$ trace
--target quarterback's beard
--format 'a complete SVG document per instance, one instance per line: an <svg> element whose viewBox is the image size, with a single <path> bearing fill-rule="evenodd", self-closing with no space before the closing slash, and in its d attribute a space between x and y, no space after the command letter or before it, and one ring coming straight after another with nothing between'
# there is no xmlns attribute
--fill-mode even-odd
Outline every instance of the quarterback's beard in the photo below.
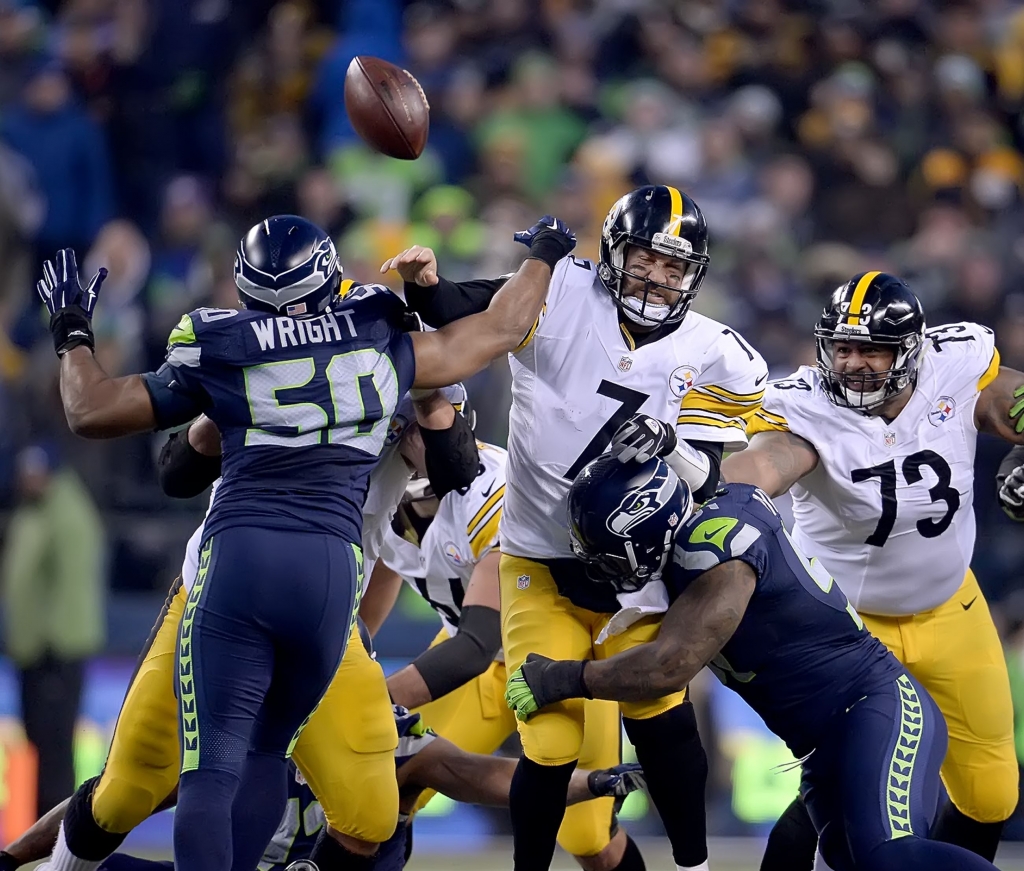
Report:
<svg viewBox="0 0 1024 871"><path fill-rule="evenodd" d="M648 299L645 304L643 299L633 296L623 298L623 311L629 319L642 326L656 326L664 322L670 314L671 306L664 304L653 303Z"/></svg>

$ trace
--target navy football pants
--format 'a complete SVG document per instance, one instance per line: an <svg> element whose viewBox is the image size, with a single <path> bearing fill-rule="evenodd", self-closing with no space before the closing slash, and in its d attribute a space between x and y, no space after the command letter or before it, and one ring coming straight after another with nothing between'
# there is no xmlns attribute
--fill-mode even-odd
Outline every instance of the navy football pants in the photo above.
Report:
<svg viewBox="0 0 1024 871"><path fill-rule="evenodd" d="M889 685L866 696L833 721L832 731L803 765L802 792L819 837L819 850L833 871L984 871L991 871L994 865L959 847L927 840L939 799L939 771L947 749L947 733L943 716L929 694L906 672Z"/></svg>
<svg viewBox="0 0 1024 871"><path fill-rule="evenodd" d="M336 536L235 526L217 533L203 543L197 579L190 593L180 629L178 649L178 691L181 716L182 770L174 829L176 866L191 871L226 871L257 862L283 815L287 790L287 756L299 732L328 687L343 657L361 587L361 554L356 546Z"/></svg>

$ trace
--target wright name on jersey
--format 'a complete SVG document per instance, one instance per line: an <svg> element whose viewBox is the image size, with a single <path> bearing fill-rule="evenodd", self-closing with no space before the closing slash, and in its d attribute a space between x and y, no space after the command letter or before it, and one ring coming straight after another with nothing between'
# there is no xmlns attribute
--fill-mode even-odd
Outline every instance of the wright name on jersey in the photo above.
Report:
<svg viewBox="0 0 1024 871"><path fill-rule="evenodd" d="M822 389L817 368L804 366L787 379L769 382L761 409L748 426L748 435L766 431L790 431L811 443L820 457L817 467L793 486L794 539L801 550L817 558L839 582L857 610L870 614L901 616L927 611L949 600L963 582L972 556L976 531L973 509L974 464L977 436L974 412L979 393L998 373L999 357L991 330L965 321L926 330L927 345L912 398L893 422L831 404Z"/></svg>
<svg viewBox="0 0 1024 871"><path fill-rule="evenodd" d="M456 635L465 593L477 563L499 545L498 529L506 486L505 478L506 452L497 446L478 442L482 471L465 494L453 491L445 495L424 534L420 537L412 523L404 522L404 508L384 534L380 559L415 589L438 614L449 636Z"/></svg>
<svg viewBox="0 0 1024 871"><path fill-rule="evenodd" d="M725 451L738 451L747 445L746 425L760 404L768 371L762 358L734 330L691 310L675 332L638 347L620 324L618 309L590 261L569 256L558 263L553 273L545 307L523 344L510 356L513 400L510 415L506 498L499 530L503 553L535 559L571 558L566 503L569 486L582 467L608 449L615 430L640 411L677 427L678 438L723 444Z"/></svg>

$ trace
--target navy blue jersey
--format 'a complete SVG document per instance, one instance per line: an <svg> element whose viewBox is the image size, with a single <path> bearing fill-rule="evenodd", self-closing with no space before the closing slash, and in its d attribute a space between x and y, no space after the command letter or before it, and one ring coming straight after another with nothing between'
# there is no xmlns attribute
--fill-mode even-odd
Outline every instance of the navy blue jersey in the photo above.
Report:
<svg viewBox="0 0 1024 871"><path fill-rule="evenodd" d="M415 369L411 338L404 332L404 304L383 286L368 285L355 288L337 307L318 317L291 318L255 311L200 309L183 318L171 335L165 365L146 378L161 428L183 422L204 411L219 427L223 441L223 480L206 523L206 536L226 527L243 525L335 533L357 543L360 539L361 515L368 479L388 435L390 421L400 398L412 385Z"/></svg>
<svg viewBox="0 0 1024 871"><path fill-rule="evenodd" d="M870 691L893 680L904 668L866 628L838 585L815 559L808 560L797 550L769 497L754 486L733 483L720 491L690 518L678 535L672 570L666 574L666 583L673 600L698 576L723 562L738 558L753 568L757 576L755 590L736 631L710 665L722 682L742 696L799 758L813 750L830 720Z"/></svg>

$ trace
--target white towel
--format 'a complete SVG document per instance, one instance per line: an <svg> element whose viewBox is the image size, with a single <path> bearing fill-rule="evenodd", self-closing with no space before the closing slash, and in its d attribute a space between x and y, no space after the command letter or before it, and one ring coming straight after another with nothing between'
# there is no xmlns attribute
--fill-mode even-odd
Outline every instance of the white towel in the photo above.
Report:
<svg viewBox="0 0 1024 871"><path fill-rule="evenodd" d="M647 616L664 613L669 609L669 602L666 587L661 580L652 580L636 592L618 594L617 599L621 607L612 617L597 638L596 644L602 644L611 636L619 635L639 620Z"/></svg>

